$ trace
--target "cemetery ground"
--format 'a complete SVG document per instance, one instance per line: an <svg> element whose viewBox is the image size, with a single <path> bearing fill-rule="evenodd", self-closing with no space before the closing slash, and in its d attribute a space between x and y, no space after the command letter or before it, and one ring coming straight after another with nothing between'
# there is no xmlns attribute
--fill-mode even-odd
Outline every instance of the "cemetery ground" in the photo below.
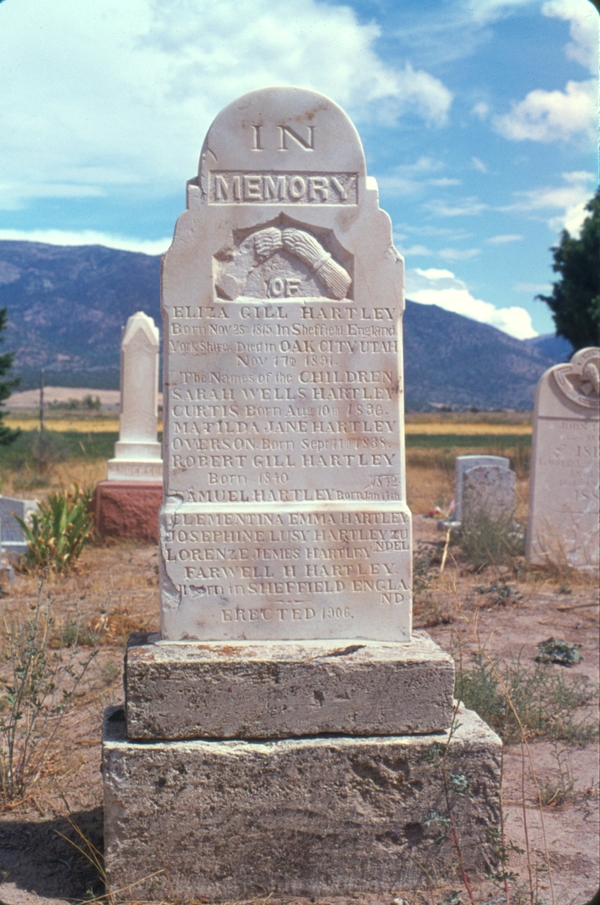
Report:
<svg viewBox="0 0 600 905"><path fill-rule="evenodd" d="M460 693L505 739L503 762L503 838L497 839L501 857L496 880L461 876L460 838L451 877L428 876L426 864L420 890L393 889L389 895L329 897L314 905L392 905L404 901L410 905L501 905L585 905L598 889L598 578L558 567L552 571L527 566L517 547L500 549L488 538L492 562L482 566L481 547L462 545L439 530L430 513L437 507L445 514L452 497L455 455L478 452L509 456L517 475L517 522L526 524L531 416L514 413L450 413L407 416L407 500L414 516L415 628L424 629L455 657ZM45 670L55 670L57 689L49 694L53 709L30 736L30 772L20 790L0 803L0 901L7 905L92 900L106 895L102 880L102 788L100 772L100 729L104 707L122 701L122 667L125 642L130 631L158 629L158 557L156 547L124 542L95 542L86 547L75 571L65 576L16 572L12 581L5 574L0 587L2 619L2 681L15 684L6 657L10 638L25 651L28 638L17 629L39 612L51 614L44 648ZM106 459L111 456L118 429L116 419L102 412L61 409L47 414L47 439L41 443L33 410L8 419L26 431L13 446L0 451L0 475L3 494L42 498L52 489L92 485L105 477ZM562 642L554 652L571 666L536 662L540 643L552 637ZM85 670L63 713L59 705L63 689L69 692L84 666ZM0 695L0 717L7 726L8 694L5 688ZM451 815L438 815L439 831L452 833ZM32 698L23 701L22 712L30 719L39 704ZM267 890L251 901L257 904L281 902ZM101 901L119 902L118 890ZM5 744L2 768L5 777L8 756ZM286 905L303 901L286 896Z"/></svg>

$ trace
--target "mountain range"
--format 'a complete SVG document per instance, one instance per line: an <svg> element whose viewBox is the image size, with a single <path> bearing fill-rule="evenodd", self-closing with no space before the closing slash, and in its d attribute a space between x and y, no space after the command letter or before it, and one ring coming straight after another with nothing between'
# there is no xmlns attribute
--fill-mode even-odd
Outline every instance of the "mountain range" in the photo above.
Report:
<svg viewBox="0 0 600 905"><path fill-rule="evenodd" d="M130 315L142 309L160 325L160 257L95 246L64 247L31 242L0 241L0 307L8 307L8 324L3 338L5 350L15 350L14 373L20 376L22 390L38 386L41 367L48 385L104 389L119 388L120 332ZM522 342L494 328L440 308L408 301L404 319L404 355L407 410L417 411L437 408L494 410L499 409L531 410L536 382L548 367L568 359L572 349L566 341L549 335Z"/></svg>

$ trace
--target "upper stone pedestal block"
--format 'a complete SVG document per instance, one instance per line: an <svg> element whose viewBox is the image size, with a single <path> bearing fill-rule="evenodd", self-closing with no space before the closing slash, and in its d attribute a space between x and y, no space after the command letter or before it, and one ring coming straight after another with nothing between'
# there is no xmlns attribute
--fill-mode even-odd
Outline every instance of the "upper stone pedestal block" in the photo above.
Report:
<svg viewBox="0 0 600 905"><path fill-rule="evenodd" d="M161 511L161 632L164 640L277 640L360 639L408 642L411 634L411 524L405 496L401 320L404 307L402 261L392 244L390 217L378 208L376 181L366 176L364 155L356 129L338 105L314 92L284 87L253 92L228 105L211 126L202 150L199 176L188 184L188 210L179 218L172 246L164 257L162 277L165 355L165 501Z"/></svg>

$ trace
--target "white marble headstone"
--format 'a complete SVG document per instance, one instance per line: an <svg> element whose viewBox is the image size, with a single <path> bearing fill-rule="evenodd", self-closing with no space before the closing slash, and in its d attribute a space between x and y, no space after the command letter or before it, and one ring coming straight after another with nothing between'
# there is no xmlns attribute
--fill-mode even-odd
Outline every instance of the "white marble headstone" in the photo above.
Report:
<svg viewBox="0 0 600 905"><path fill-rule="evenodd" d="M356 129L343 111L325 96L296 88L252 91L220 112L204 141L198 177L188 182L188 202L163 263L165 474L165 500L161 512L161 631L164 639L315 639L348 638L409 640L411 628L411 522L405 499L401 319L404 306L402 260L392 245L390 217L379 209L376 182L366 175L364 154Z"/></svg>
<svg viewBox="0 0 600 905"><path fill-rule="evenodd" d="M599 396L600 348L587 348L576 353L570 363L556 366L546 371L538 383L535 402L526 555L530 563L567 565L581 569L596 569L599 561L599 466L598 461L600 400Z"/></svg>
<svg viewBox="0 0 600 905"><path fill-rule="evenodd" d="M162 454L161 445L157 440L159 331L151 317L140 311L129 318L123 334L121 350L121 403L119 440L115 446L115 457L108 461L108 480L121 481L162 481Z"/></svg>

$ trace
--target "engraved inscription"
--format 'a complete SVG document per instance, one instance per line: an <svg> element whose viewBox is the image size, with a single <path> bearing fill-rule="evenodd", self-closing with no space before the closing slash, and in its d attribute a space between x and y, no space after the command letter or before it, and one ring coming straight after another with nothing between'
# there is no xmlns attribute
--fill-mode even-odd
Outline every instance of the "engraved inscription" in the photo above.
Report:
<svg viewBox="0 0 600 905"><path fill-rule="evenodd" d="M353 511L260 511L208 512L185 506L168 517L162 540L163 552L169 577L179 594L188 598L213 598L217 609L214 616L220 622L355 619L357 615L356 607L364 604L366 594L372 605L393 609L410 605L410 524L408 511L369 512Z"/></svg>
<svg viewBox="0 0 600 905"><path fill-rule="evenodd" d="M209 204L267 204L354 205L358 204L358 177L356 173L342 173L278 172L274 173L252 172L212 171L209 175ZM260 132L254 134L255 143L260 140ZM259 146L253 150L262 150Z"/></svg>
<svg viewBox="0 0 600 905"><path fill-rule="evenodd" d="M201 306L174 306L169 327L169 352L180 357L181 366L168 395L168 451L172 486L187 503L335 502L357 500L401 500L398 353L398 311L388 306L363 307L348 301L310 303L291 300L278 305L247 301Z"/></svg>

